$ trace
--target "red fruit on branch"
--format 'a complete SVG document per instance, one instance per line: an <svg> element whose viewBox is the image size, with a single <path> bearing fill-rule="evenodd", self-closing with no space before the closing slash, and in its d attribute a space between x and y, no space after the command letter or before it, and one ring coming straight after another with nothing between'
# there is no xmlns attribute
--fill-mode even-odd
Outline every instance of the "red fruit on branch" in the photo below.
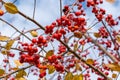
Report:
<svg viewBox="0 0 120 80"><path fill-rule="evenodd" d="M4 12L4 11L0 9L0 16L3 16Z"/></svg>

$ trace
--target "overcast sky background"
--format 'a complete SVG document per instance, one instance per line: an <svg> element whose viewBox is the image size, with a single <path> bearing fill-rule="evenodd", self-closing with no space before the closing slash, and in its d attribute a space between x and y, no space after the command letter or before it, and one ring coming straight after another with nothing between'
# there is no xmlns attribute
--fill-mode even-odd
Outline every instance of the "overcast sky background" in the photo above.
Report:
<svg viewBox="0 0 120 80"><path fill-rule="evenodd" d="M36 0L37 2L35 17L35 20L44 26L47 25L52 24L50 23L56 20L56 19L60 17L60 13L59 9L60 11L59 4L59 0ZM34 28L37 27L36 25L27 20L21 16L17 14L13 15L13 14L6 13L5 15L0 18L2 18L6 20L15 26L20 30L23 30L25 27L25 30L28 30L34 27ZM19 0L14 4L17 5L18 9L25 14L32 18L34 2L34 0ZM115 18L120 15L120 0L115 0L117 1L113 4L107 3L109 2L103 2L105 3L100 6L101 7L102 7L107 10L107 13L113 14L113 18L114 16ZM7 25L4 23L0 21L0 29L1 35L10 36L15 32L15 30L11 28ZM69 4L70 2L68 1L75 1L73 0L63 0L63 5L65 4ZM37 80L36 77L29 77L31 78L27 80ZM93 15L92 17L90 13L87 17L91 18L89 19L92 20L93 20ZM15 0L4 0L4 1L8 2L12 2ZM4 7L1 8L4 9ZM0 62L1 64L1 59ZM87 13L89 13L88 11Z"/></svg>

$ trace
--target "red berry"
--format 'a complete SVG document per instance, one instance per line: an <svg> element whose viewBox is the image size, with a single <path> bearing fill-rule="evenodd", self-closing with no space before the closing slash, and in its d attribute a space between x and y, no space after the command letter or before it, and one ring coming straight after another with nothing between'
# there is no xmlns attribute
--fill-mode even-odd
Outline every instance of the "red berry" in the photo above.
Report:
<svg viewBox="0 0 120 80"><path fill-rule="evenodd" d="M3 10L0 10L0 15L1 17L4 13Z"/></svg>

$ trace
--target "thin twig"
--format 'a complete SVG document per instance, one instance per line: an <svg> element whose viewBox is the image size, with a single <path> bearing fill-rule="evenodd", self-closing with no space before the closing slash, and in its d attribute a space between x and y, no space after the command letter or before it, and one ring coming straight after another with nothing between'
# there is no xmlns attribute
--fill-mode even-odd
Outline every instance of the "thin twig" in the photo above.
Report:
<svg viewBox="0 0 120 80"><path fill-rule="evenodd" d="M24 67L22 68L17 70L5 75L0 77L0 79L5 78L11 75L16 73L17 72L22 71L20 70L24 70L33 66L34 65L30 65L26 67Z"/></svg>
<svg viewBox="0 0 120 80"><path fill-rule="evenodd" d="M33 20L35 16L36 4L36 0L34 0L34 5L33 16Z"/></svg>

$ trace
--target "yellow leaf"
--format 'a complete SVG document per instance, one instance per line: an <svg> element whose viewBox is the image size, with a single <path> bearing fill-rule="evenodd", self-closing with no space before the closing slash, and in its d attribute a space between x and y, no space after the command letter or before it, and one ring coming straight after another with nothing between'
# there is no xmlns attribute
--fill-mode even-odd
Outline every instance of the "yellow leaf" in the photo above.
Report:
<svg viewBox="0 0 120 80"><path fill-rule="evenodd" d="M19 12L16 6L12 3L5 3L4 6L7 11L8 12L12 14L15 14Z"/></svg>
<svg viewBox="0 0 120 80"><path fill-rule="evenodd" d="M105 0L110 3L114 3L116 1L114 0Z"/></svg>
<svg viewBox="0 0 120 80"><path fill-rule="evenodd" d="M93 59L88 59L87 58L86 63L91 65L95 63L94 62Z"/></svg>
<svg viewBox="0 0 120 80"><path fill-rule="evenodd" d="M1 77L4 73L5 75L5 71L2 69L0 69L0 75Z"/></svg>
<svg viewBox="0 0 120 80"><path fill-rule="evenodd" d="M11 41L8 41L5 47L7 50L10 50L14 42L14 40L9 40Z"/></svg>
<svg viewBox="0 0 120 80"><path fill-rule="evenodd" d="M37 37L38 35L37 31L32 31L30 32L33 37Z"/></svg>
<svg viewBox="0 0 120 80"><path fill-rule="evenodd" d="M73 78L73 74L70 72L68 72L65 77L64 80L72 80Z"/></svg>
<svg viewBox="0 0 120 80"><path fill-rule="evenodd" d="M101 36L99 33L95 32L94 35L96 38L100 38Z"/></svg>
<svg viewBox="0 0 120 80"><path fill-rule="evenodd" d="M19 78L14 79L16 80L27 80L23 77Z"/></svg>
<svg viewBox="0 0 120 80"><path fill-rule="evenodd" d="M48 73L51 74L55 71L55 67L52 65L48 65Z"/></svg>
<svg viewBox="0 0 120 80"><path fill-rule="evenodd" d="M9 37L5 36L0 36L0 41L6 41L10 39Z"/></svg>
<svg viewBox="0 0 120 80"><path fill-rule="evenodd" d="M23 66L22 65L19 61L20 60L14 60L14 64L15 63L17 67L19 66Z"/></svg>
<svg viewBox="0 0 120 80"><path fill-rule="evenodd" d="M74 32L74 36L78 38L82 38L82 34L79 32Z"/></svg>
<svg viewBox="0 0 120 80"><path fill-rule="evenodd" d="M54 53L54 51L53 50L49 50L46 54L46 58L48 58L48 57L53 55Z"/></svg>
<svg viewBox="0 0 120 80"><path fill-rule="evenodd" d="M120 44L120 35L118 35L115 37L118 44Z"/></svg>
<svg viewBox="0 0 120 80"><path fill-rule="evenodd" d="M116 63L111 63L109 64L105 64L105 66L106 66L112 70L112 71L116 71L120 72L120 65L119 65Z"/></svg>
<svg viewBox="0 0 120 80"><path fill-rule="evenodd" d="M117 74L113 73L112 76L112 78L116 78L117 76Z"/></svg>
<svg viewBox="0 0 120 80"><path fill-rule="evenodd" d="M17 73L15 78L20 78L27 75L27 73L23 70L22 70Z"/></svg>
<svg viewBox="0 0 120 80"><path fill-rule="evenodd" d="M72 80L83 80L83 75L81 74L79 75L74 75Z"/></svg>
<svg viewBox="0 0 120 80"><path fill-rule="evenodd" d="M76 66L76 70L82 71L82 69L78 63L76 63L75 68Z"/></svg>
<svg viewBox="0 0 120 80"><path fill-rule="evenodd" d="M77 42L74 46L74 51L76 52L78 48L78 44Z"/></svg>
<svg viewBox="0 0 120 80"><path fill-rule="evenodd" d="M3 50L0 52L4 55L6 55L10 52L7 50Z"/></svg>
<svg viewBox="0 0 120 80"><path fill-rule="evenodd" d="M81 73L78 78L78 80L83 80L83 75Z"/></svg>

